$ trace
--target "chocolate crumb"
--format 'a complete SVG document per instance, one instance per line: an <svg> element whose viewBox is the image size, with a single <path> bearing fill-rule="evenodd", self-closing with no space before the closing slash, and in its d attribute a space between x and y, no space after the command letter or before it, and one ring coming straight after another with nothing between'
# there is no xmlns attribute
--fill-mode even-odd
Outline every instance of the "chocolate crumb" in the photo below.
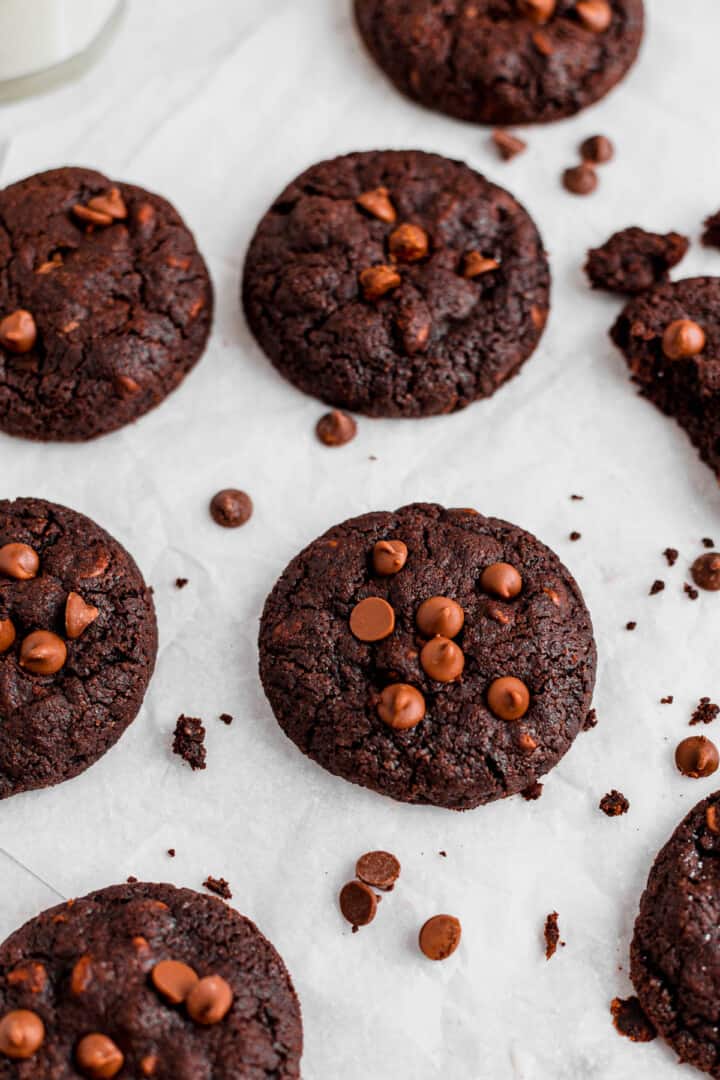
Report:
<svg viewBox="0 0 720 1080"><path fill-rule="evenodd" d="M447 857L447 853L445 850L441 850L438 854L442 857L446 858Z"/></svg>
<svg viewBox="0 0 720 1080"><path fill-rule="evenodd" d="M602 797L599 804L599 809L609 817L614 817L623 815L628 812L630 805L629 800L620 792L613 788L609 793Z"/></svg>
<svg viewBox="0 0 720 1080"><path fill-rule="evenodd" d="M581 533L576 531L574 531L570 533L569 538L571 541L577 541L581 539Z"/></svg>
<svg viewBox="0 0 720 1080"><path fill-rule="evenodd" d="M203 883L203 887L223 899L228 900L232 898L232 893L228 882L223 878L215 878L209 875Z"/></svg>
<svg viewBox="0 0 720 1080"><path fill-rule="evenodd" d="M204 745L205 733L205 728L201 720L181 715L177 721L175 729L172 749L174 753L183 758L191 767L193 771L206 768L206 750Z"/></svg>
<svg viewBox="0 0 720 1080"><path fill-rule="evenodd" d="M700 700L692 715L688 725L693 726L699 724L708 724L715 720L720 712L720 706L710 701L710 697L704 696Z"/></svg>
<svg viewBox="0 0 720 1080"><path fill-rule="evenodd" d="M231 725L233 721L233 716L228 713L222 713L219 717L220 721L221 721L226 725Z"/></svg>
<svg viewBox="0 0 720 1080"><path fill-rule="evenodd" d="M591 708L588 713L583 724L583 731L588 731L594 728L598 724L596 708Z"/></svg>
<svg viewBox="0 0 720 1080"><path fill-rule="evenodd" d="M637 997L632 995L629 999L615 998L612 1002L610 1008L613 1019L613 1023L618 1033L636 1042L650 1042L656 1037L656 1029L644 1012Z"/></svg>
<svg viewBox="0 0 720 1080"><path fill-rule="evenodd" d="M706 537L701 540L703 546L708 549L712 549L715 546L713 538Z"/></svg>
<svg viewBox="0 0 720 1080"><path fill-rule="evenodd" d="M559 917L557 912L551 912L546 918L544 927L545 951L546 960L551 959L555 954L559 945L565 947L565 942L560 940L560 936L558 924Z"/></svg>
<svg viewBox="0 0 720 1080"><path fill-rule="evenodd" d="M172 858L174 858L176 854L176 849L174 848L171 848L167 849L167 854Z"/></svg>
<svg viewBox="0 0 720 1080"><path fill-rule="evenodd" d="M703 224L705 229L702 234L701 241L704 246L720 248L720 210L706 218Z"/></svg>
<svg viewBox="0 0 720 1080"><path fill-rule="evenodd" d="M132 884L137 883L138 879L135 875L131 875L127 877L126 882Z"/></svg>
<svg viewBox="0 0 720 1080"><path fill-rule="evenodd" d="M182 577L178 577L175 581L175 585L177 589L181 589L185 588L188 583L189 579Z"/></svg>
<svg viewBox="0 0 720 1080"><path fill-rule="evenodd" d="M584 500L584 496L577 494L571 494L570 498L571 498L572 501L582 501Z"/></svg>
<svg viewBox="0 0 720 1080"><path fill-rule="evenodd" d="M634 631L635 630L637 626L637 622L635 621L629 621L626 625L626 630L630 631Z"/></svg>
<svg viewBox="0 0 720 1080"><path fill-rule="evenodd" d="M683 588L685 595L687 595L689 599L693 600L697 600L699 596L699 591L689 584L690 583L685 582Z"/></svg>
<svg viewBox="0 0 720 1080"><path fill-rule="evenodd" d="M584 269L592 288L631 295L640 293L657 283L668 281L668 270L675 266L687 253L689 242L687 238L674 232L663 235L649 232L637 227L630 227L615 233L601 246L588 251L588 257Z"/></svg>
<svg viewBox="0 0 720 1080"><path fill-rule="evenodd" d="M672 704L674 700L673 695L668 695L660 699L660 703L665 704Z"/></svg>
<svg viewBox="0 0 720 1080"><path fill-rule="evenodd" d="M544 785L537 781L535 781L521 791L522 798L527 801L537 801L543 794Z"/></svg>
<svg viewBox="0 0 720 1080"><path fill-rule="evenodd" d="M663 552L668 564L670 567L674 566L677 560L679 555L679 551L677 549L668 547Z"/></svg>
<svg viewBox="0 0 720 1080"><path fill-rule="evenodd" d="M665 582L660 579L656 579L653 583L649 591L649 595L655 595L664 590L665 588Z"/></svg>

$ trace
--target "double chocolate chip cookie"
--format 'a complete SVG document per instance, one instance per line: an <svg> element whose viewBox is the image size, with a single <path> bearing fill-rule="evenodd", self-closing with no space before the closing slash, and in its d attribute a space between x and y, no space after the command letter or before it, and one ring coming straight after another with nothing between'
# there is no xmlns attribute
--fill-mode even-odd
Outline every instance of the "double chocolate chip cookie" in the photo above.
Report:
<svg viewBox="0 0 720 1080"><path fill-rule="evenodd" d="M157 627L151 594L131 556L106 532L80 513L39 499L0 500L0 799L25 790L50 786L83 772L115 743L139 711L154 666L157 650Z"/></svg>
<svg viewBox="0 0 720 1080"><path fill-rule="evenodd" d="M656 858L642 898L631 949L631 976L643 1009L657 1029L684 1062L691 1064L716 1078L720 1076L720 794L715 793L692 809Z"/></svg>
<svg viewBox="0 0 720 1080"><path fill-rule="evenodd" d="M338 407L378 416L421 416L451 412L490 395L519 369L539 343L548 313L550 275L539 232L526 212L512 196L461 163L418 151L376 151L349 155L311 167L280 195L258 227L246 260L243 291L245 311L254 334L277 369L300 389Z"/></svg>
<svg viewBox="0 0 720 1080"><path fill-rule="evenodd" d="M626 74L636 58L643 35L643 0L412 0L355 0L356 23L372 56L400 91L423 105L461 119L486 124L507 124L547 122L571 115L604 97Z"/></svg>
<svg viewBox="0 0 720 1080"><path fill-rule="evenodd" d="M0 948L0 1079L21 1078L151 1080L296 1080L303 1040L300 1007L287 970L278 953L252 923L217 899L168 885L137 883L110 887L47 910L14 933Z"/></svg>
<svg viewBox="0 0 720 1080"><path fill-rule="evenodd" d="M79 168L61 168L33 176L0 191L0 429L17 436L40 440L86 440L128 424L161 402L183 379L202 354L210 328L213 298L207 270L192 236L177 212L165 199L134 186L112 181L97 172Z"/></svg>
<svg viewBox="0 0 720 1080"><path fill-rule="evenodd" d="M369 513L332 528L292 560L266 601L260 632L260 675L279 725L303 752L334 774L402 801L465 809L522 791L561 760L586 721L594 684L596 657L591 621L578 586L554 553L523 529L469 510L414 503L395 512Z"/></svg>
<svg viewBox="0 0 720 1080"><path fill-rule="evenodd" d="M698 277L660 284L635 298L627 304L611 331L611 338L624 355L633 378L642 393L664 413L675 418L688 434L703 460L720 476L720 277Z"/></svg>

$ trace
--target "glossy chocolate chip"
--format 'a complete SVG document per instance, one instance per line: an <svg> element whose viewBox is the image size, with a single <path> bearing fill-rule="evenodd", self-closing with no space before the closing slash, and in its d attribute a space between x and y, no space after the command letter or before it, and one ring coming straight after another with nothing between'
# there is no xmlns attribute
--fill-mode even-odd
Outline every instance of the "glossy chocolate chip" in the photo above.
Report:
<svg viewBox="0 0 720 1080"><path fill-rule="evenodd" d="M395 730L407 730L414 727L423 720L426 712L426 704L423 695L413 686L406 684L393 684L386 687L381 693L378 708L378 713L382 721Z"/></svg>
<svg viewBox="0 0 720 1080"><path fill-rule="evenodd" d="M66 662L67 654L67 649L65 644L59 636L49 631L39 630L31 633L22 641L19 662L21 667L35 675L51 675L60 670Z"/></svg>
<svg viewBox="0 0 720 1080"><path fill-rule="evenodd" d="M25 1060L31 1058L37 1051L44 1041L45 1031L42 1019L34 1012L24 1009L18 1009L7 1013L0 1020L0 1054L13 1060Z"/></svg>
<svg viewBox="0 0 720 1080"><path fill-rule="evenodd" d="M463 652L457 644L445 636L437 636L430 639L424 646L420 654L420 661L424 671L433 680L445 683L449 683L460 677L464 669L465 660Z"/></svg>
<svg viewBox="0 0 720 1080"><path fill-rule="evenodd" d="M483 572L480 579L481 588L492 595L502 599L512 599L519 595L522 589L522 578L518 570L513 566L505 562L497 562L487 567Z"/></svg>
<svg viewBox="0 0 720 1080"><path fill-rule="evenodd" d="M521 718L527 713L530 702L530 694L527 686L520 680L514 677L502 677L493 681L488 690L487 700L491 711L499 718L505 720L516 720Z"/></svg>
<svg viewBox="0 0 720 1080"><path fill-rule="evenodd" d="M76 1048L75 1056L78 1066L83 1073L92 1080L109 1080L120 1072L124 1063L124 1057L118 1046L108 1037L100 1033L91 1033L81 1038Z"/></svg>
<svg viewBox="0 0 720 1080"><path fill-rule="evenodd" d="M461 606L455 601L449 598L441 596L435 596L424 601L420 606L416 614L416 623L420 633L427 637L439 635L449 638L455 638L462 628L464 623L464 612Z"/></svg>
<svg viewBox="0 0 720 1080"><path fill-rule="evenodd" d="M179 961L169 959L161 961L154 966L151 973L151 980L156 990L169 1002L176 1005L185 1001L188 995L199 979L197 973L188 965Z"/></svg>
<svg viewBox="0 0 720 1080"><path fill-rule="evenodd" d="M8 651L14 643L16 638L16 631L14 625L8 617L7 619L0 619L0 655Z"/></svg>
<svg viewBox="0 0 720 1080"><path fill-rule="evenodd" d="M720 553L714 552L709 552L698 557L691 566L691 573L695 584L700 588L710 591L720 591Z"/></svg>
<svg viewBox="0 0 720 1080"><path fill-rule="evenodd" d="M222 1021L231 1008L233 1000L233 992L227 981L219 975L209 975L199 980L193 987L185 1001L185 1007L192 1020L201 1025L206 1026L213 1025Z"/></svg>
<svg viewBox="0 0 720 1080"><path fill-rule="evenodd" d="M402 540L379 540L373 548L373 566L376 573L381 576L391 576L400 571L405 565L408 555L408 548Z"/></svg>
<svg viewBox="0 0 720 1080"><path fill-rule="evenodd" d="M705 349L706 339L706 333L699 324L689 319L678 319L670 323L665 329L662 339L662 348L665 356L672 360L687 359L699 354Z"/></svg>
<svg viewBox="0 0 720 1080"><path fill-rule="evenodd" d="M38 573L40 562L37 552L27 544L10 542L0 547L0 574L9 577L19 580L28 580L34 578Z"/></svg>
<svg viewBox="0 0 720 1080"><path fill-rule="evenodd" d="M70 592L67 597L65 611L65 625L67 637L71 639L78 639L87 628L97 619L99 612L98 608L85 602L77 592Z"/></svg>
<svg viewBox="0 0 720 1080"><path fill-rule="evenodd" d="M678 770L686 776L692 778L704 778L710 776L717 770L720 759L717 748L711 740L703 736L691 736L680 742L675 751L675 760Z"/></svg>

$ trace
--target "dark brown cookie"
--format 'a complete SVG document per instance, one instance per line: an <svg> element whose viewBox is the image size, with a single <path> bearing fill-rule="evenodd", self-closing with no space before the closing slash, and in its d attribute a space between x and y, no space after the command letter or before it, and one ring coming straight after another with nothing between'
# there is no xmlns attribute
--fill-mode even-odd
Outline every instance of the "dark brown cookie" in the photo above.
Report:
<svg viewBox="0 0 720 1080"><path fill-rule="evenodd" d="M555 120L575 113L601 98L624 77L635 60L643 35L643 0L432 0L354 0L357 24L371 54L398 89L420 104L465 120L486 124L534 123Z"/></svg>
<svg viewBox="0 0 720 1080"><path fill-rule="evenodd" d="M178 385L202 354L211 324L213 297L206 266L185 223L167 200L131 185L113 182L97 172L80 168L61 168L33 176L0 191L0 428L11 434L39 440L86 440L128 424L161 402Z"/></svg>
<svg viewBox="0 0 720 1080"><path fill-rule="evenodd" d="M593 288L628 294L639 293L658 283L668 281L668 271L684 257L690 244L687 238L677 233L659 234L648 232L638 227L630 227L614 234L600 247L589 251L585 271Z"/></svg>
<svg viewBox="0 0 720 1080"><path fill-rule="evenodd" d="M266 602L260 632L260 671L264 687L280 726L302 751L334 774L402 801L465 809L524 790L559 761L584 725L594 685L595 649L590 618L576 583L557 557L524 529L466 510L446 510L436 505L414 504L394 512L371 513L338 525L310 545L291 562ZM407 560L392 573L378 573L374 555L388 541L401 541L407 548ZM520 591L506 588L509 577L504 565L520 574ZM424 604L435 597L430 614Z"/></svg>
<svg viewBox="0 0 720 1080"><path fill-rule="evenodd" d="M718 873L720 850L720 793L716 793L700 803L689 813L657 856L641 901L631 948L631 976L642 1008L660 1035L667 1040L683 1062L687 1062L720 1079L720 1036L718 1028L718 1002L720 998L720 941L717 928L720 921L720 878Z"/></svg>
<svg viewBox="0 0 720 1080"><path fill-rule="evenodd" d="M170 885L135 883L110 887L48 910L25 924L0 946L0 1079L74 1080L78 1077L115 1077L119 1080L256 1080L293 1080L299 1078L302 1035L300 1007L287 971L279 955L254 924L217 899Z"/></svg>
<svg viewBox="0 0 720 1080"><path fill-rule="evenodd" d="M697 277L661 284L631 300L626 306L611 330L612 339L624 355L633 377L641 392L664 413L675 418L686 431L705 462L720 476L720 277Z"/></svg>
<svg viewBox="0 0 720 1080"><path fill-rule="evenodd" d="M0 500L0 716L3 722L0 743L0 799L28 789L50 786L84 771L114 744L138 713L154 666L157 649L157 630L152 596L131 556L106 532L80 513L37 499Z"/></svg>
<svg viewBox="0 0 720 1080"><path fill-rule="evenodd" d="M539 343L549 307L549 271L538 230L514 197L460 163L418 151L380 151L354 154L314 166L284 190L260 224L247 255L243 289L244 305L251 328L274 365L299 388L338 407L377 416L420 416L451 412L492 393L520 368Z"/></svg>

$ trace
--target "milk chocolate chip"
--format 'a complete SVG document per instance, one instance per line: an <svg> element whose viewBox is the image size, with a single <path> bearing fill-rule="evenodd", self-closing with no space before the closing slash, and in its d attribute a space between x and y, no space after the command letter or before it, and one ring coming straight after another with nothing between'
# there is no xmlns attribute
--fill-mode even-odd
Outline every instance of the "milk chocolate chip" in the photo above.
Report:
<svg viewBox="0 0 720 1080"><path fill-rule="evenodd" d="M27 1060L35 1054L44 1041L45 1031L43 1022L37 1014L29 1010L19 1009L6 1013L0 1021L0 1054L13 1060Z"/></svg>
<svg viewBox="0 0 720 1080"><path fill-rule="evenodd" d="M512 677L502 677L493 681L488 690L488 704L492 712L499 718L505 720L518 720L527 713L530 702L530 694L526 685L519 679Z"/></svg>
<svg viewBox="0 0 720 1080"><path fill-rule="evenodd" d="M188 1014L196 1023L207 1026L219 1023L227 1014L232 1006L233 994L231 987L225 979L218 975L210 975L199 980L191 990L186 1000L185 1004Z"/></svg>
<svg viewBox="0 0 720 1080"><path fill-rule="evenodd" d="M92 1033L81 1038L77 1046L75 1054L77 1063L81 1071L92 1080L108 1080L113 1077L122 1069L124 1062L124 1057L118 1046L108 1037L99 1033Z"/></svg>
<svg viewBox="0 0 720 1080"><path fill-rule="evenodd" d="M514 599L522 590L522 577L515 567L505 562L497 562L487 567L483 572L480 579L480 585L488 593L502 599Z"/></svg>
<svg viewBox="0 0 720 1080"><path fill-rule="evenodd" d="M461 923L456 917L445 914L440 914L429 919L422 927L419 934L419 945L421 950L427 958L437 961L446 959L456 951L461 939Z"/></svg>
<svg viewBox="0 0 720 1080"><path fill-rule="evenodd" d="M408 555L408 549L404 542L399 540L381 540L376 543L373 550L373 565L375 572L381 576L390 576L400 571L406 563Z"/></svg>
<svg viewBox="0 0 720 1080"><path fill-rule="evenodd" d="M445 636L437 636L430 639L424 646L420 655L420 662L425 672L431 679L445 683L452 682L460 676L464 669L464 654L457 644Z"/></svg>
<svg viewBox="0 0 720 1080"><path fill-rule="evenodd" d="M188 965L182 962L173 960L162 960L154 966L151 973L151 978L154 988L170 1003L176 1005L185 1001L188 995L199 979L195 971Z"/></svg>
<svg viewBox="0 0 720 1080"><path fill-rule="evenodd" d="M389 636L395 629L395 614L393 609L387 601L379 597L369 597L359 602L353 609L350 616L350 628L355 637L364 642L373 642L381 640Z"/></svg>
<svg viewBox="0 0 720 1080"><path fill-rule="evenodd" d="M0 344L9 351L18 354L23 354L28 352L32 349L37 337L37 327L33 316L28 310L19 309L0 320Z"/></svg>
<svg viewBox="0 0 720 1080"><path fill-rule="evenodd" d="M9 619L0 619L0 655L9 650L16 638L16 631L12 621Z"/></svg>
<svg viewBox="0 0 720 1080"><path fill-rule="evenodd" d="M706 334L700 325L690 319L678 319L670 323L664 331L662 341L662 348L665 355L672 360L686 359L694 356L702 352L706 343Z"/></svg>
<svg viewBox="0 0 720 1080"><path fill-rule="evenodd" d="M90 624L97 619L99 612L98 608L86 603L78 593L72 592L67 596L65 612L65 625L67 637L71 639L76 639L80 637Z"/></svg>
<svg viewBox="0 0 720 1080"><path fill-rule="evenodd" d="M427 637L439 635L449 638L455 638L462 628L464 623L464 612L461 606L454 600L441 596L435 596L424 601L420 606L416 615L416 624L421 633Z"/></svg>
<svg viewBox="0 0 720 1080"><path fill-rule="evenodd" d="M26 580L34 578L38 573L40 562L38 554L29 545L22 543L8 543L0 547L0 574L19 580Z"/></svg>
<svg viewBox="0 0 720 1080"><path fill-rule="evenodd" d="M426 706L424 696L414 687L407 684L393 684L386 687L381 693L378 708L378 713L382 721L392 728L398 730L407 730L414 727L423 720L426 712Z"/></svg>
<svg viewBox="0 0 720 1080"><path fill-rule="evenodd" d="M66 662L67 654L67 649L65 644L59 636L49 631L39 630L31 633L24 639L21 645L19 662L21 667L35 675L51 675L60 670Z"/></svg>

